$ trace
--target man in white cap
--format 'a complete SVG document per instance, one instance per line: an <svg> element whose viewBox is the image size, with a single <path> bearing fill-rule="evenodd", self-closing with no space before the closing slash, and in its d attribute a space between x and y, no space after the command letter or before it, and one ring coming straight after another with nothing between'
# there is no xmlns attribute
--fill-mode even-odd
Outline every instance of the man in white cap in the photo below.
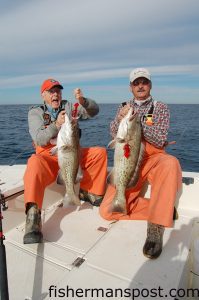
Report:
<svg viewBox="0 0 199 300"><path fill-rule="evenodd" d="M130 106L139 114L142 128L142 141L145 147L144 156L139 174L139 178L135 187L129 188L126 192L127 214L125 215L120 212L111 212L112 200L115 194L115 187L112 185L108 185L103 201L100 207L100 213L103 218L110 220L148 220L147 237L143 249L143 254L147 257L152 259L156 258L161 254L162 250L164 228L172 226L175 213L174 203L175 203L177 192L181 189L182 177L181 167L178 161L175 157L170 155L165 152L165 147L169 144L167 140L169 125L170 113L167 105L161 102L154 100L150 93L152 87L151 76L148 70L143 68L136 68L130 74L130 89L134 97L130 101L122 103L119 107L115 118L110 125L111 136L115 139L121 119L128 113ZM147 180L151 185L151 192L150 199L146 199L139 195L143 185Z"/></svg>

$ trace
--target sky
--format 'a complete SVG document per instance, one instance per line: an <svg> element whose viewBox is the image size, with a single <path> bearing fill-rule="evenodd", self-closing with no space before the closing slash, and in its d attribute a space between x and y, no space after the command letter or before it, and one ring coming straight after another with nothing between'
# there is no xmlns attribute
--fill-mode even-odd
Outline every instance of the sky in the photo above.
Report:
<svg viewBox="0 0 199 300"><path fill-rule="evenodd" d="M59 0L55 1L49 0L16 0L0 0L0 104L32 104L42 103L40 92L40 87L43 81L48 78L53 78L61 82L64 87L63 98L74 102L73 89L78 87L82 89L84 96L95 99L99 103L120 103L133 97L129 89L129 74L132 69L139 67L147 68L151 74L152 80L152 89L151 94L158 100L168 103L190 103L195 104L199 103L199 0L193 0Z"/></svg>

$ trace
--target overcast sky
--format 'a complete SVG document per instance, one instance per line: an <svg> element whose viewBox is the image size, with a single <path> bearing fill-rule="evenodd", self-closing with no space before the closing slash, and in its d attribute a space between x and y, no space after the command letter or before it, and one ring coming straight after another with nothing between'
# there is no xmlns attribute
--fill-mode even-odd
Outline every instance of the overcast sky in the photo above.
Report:
<svg viewBox="0 0 199 300"><path fill-rule="evenodd" d="M64 85L63 98L73 101L73 89L77 87L82 88L84 95L92 98L101 103L119 103L130 98L129 85L129 72L136 67L144 67L148 68L152 76L153 87L152 94L155 98L166 103L199 103L199 0L56 0L36 0L32 1L22 0L0 0L0 104L28 104L41 102L40 91L40 85L46 78L54 78L58 80Z"/></svg>

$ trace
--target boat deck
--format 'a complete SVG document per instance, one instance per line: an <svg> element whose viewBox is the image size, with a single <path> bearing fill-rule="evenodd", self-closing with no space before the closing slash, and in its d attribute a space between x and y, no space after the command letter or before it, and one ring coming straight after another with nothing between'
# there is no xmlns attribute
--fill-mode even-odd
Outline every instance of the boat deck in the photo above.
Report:
<svg viewBox="0 0 199 300"><path fill-rule="evenodd" d="M184 177L194 178L194 183L183 184L183 192L178 201L179 220L175 221L174 228L166 229L164 236L164 247L161 256L156 260L150 260L143 256L142 248L146 238L146 221L128 221L108 222L99 216L98 209L85 202L79 207L69 208L60 207L65 188L54 183L46 189L42 214L44 243L40 244L24 245L23 241L25 218L23 192L11 196L12 193L23 191L23 183L22 178L25 166L12 167L0 166L1 190L4 196L8 197L8 209L3 212L3 226L5 239L9 292L10 300L68 299L165 299L175 299L175 289L183 288L198 287L199 261L199 206L196 197L199 186L199 174L183 173ZM199 299L185 296L177 299Z"/></svg>

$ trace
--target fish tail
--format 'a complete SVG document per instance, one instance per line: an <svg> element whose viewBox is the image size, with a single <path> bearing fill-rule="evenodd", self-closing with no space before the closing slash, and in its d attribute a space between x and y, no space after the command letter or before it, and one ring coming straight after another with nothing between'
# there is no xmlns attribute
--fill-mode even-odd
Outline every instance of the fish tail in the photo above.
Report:
<svg viewBox="0 0 199 300"><path fill-rule="evenodd" d="M124 193L119 193L117 191L112 201L112 204L109 211L112 212L116 212L124 214L127 214L126 204L126 200L125 195Z"/></svg>
<svg viewBox="0 0 199 300"><path fill-rule="evenodd" d="M64 197L63 200L63 206L69 206L73 205L80 206L81 204L79 197L74 193L76 192L67 192Z"/></svg>

